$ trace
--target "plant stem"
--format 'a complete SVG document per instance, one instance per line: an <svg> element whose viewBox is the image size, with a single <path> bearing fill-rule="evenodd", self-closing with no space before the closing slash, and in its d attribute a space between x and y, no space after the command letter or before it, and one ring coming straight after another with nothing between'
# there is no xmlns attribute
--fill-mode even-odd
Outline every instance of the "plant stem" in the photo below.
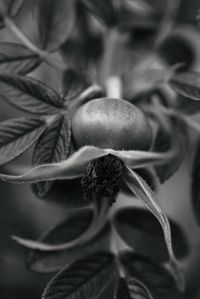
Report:
<svg viewBox="0 0 200 299"><path fill-rule="evenodd" d="M106 84L105 89L106 87L106 95L110 98L118 98L118 99L122 98L122 84L121 79L117 76L112 76L108 78Z"/></svg>
<svg viewBox="0 0 200 299"><path fill-rule="evenodd" d="M26 36L18 27L13 21L12 19L7 16L5 16L4 19L4 23L6 27L10 29L19 40L30 50L37 55L45 62L49 65L51 66L58 71L64 71L66 70L66 66L60 61L56 59L51 57L50 59L49 54L49 53L38 48L33 42L29 40Z"/></svg>
<svg viewBox="0 0 200 299"><path fill-rule="evenodd" d="M100 75L100 82L102 85L103 87L106 83L108 78L113 75L112 72L112 68L114 57L114 53L116 48L118 37L118 31L115 29L113 29L106 32L104 40L104 48L105 46L104 54L102 58L101 64Z"/></svg>

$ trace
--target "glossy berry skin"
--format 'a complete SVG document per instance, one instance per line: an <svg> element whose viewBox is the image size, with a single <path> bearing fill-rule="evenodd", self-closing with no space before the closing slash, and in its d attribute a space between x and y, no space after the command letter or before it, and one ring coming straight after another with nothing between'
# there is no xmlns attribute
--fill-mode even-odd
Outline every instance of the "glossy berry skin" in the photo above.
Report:
<svg viewBox="0 0 200 299"><path fill-rule="evenodd" d="M102 148L110 148L116 150L149 150L152 144L153 136L150 124L141 110L129 102L124 100L109 98L101 98L99 99L95 99L81 106L74 115L72 121L72 130L74 141L76 148L88 145L91 145Z"/></svg>

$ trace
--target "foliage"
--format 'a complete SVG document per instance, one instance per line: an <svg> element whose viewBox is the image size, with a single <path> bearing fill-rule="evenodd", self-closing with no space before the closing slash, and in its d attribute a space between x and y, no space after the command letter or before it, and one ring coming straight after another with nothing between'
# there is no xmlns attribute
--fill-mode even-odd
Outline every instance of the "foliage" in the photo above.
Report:
<svg viewBox="0 0 200 299"><path fill-rule="evenodd" d="M0 123L0 166L10 162L34 145L32 153L32 165L18 174L0 174L0 179L14 183L32 183L31 187L36 197L59 203L61 197L68 212L66 218L43 234L36 240L13 236L14 240L28 249L27 264L30 270L42 273L57 272L47 285L41 299L98 298L114 284L113 298L137 299L183 298L185 286L184 274L176 257L183 258L190 253L187 239L176 221L170 220L161 207L157 198L157 188L173 176L182 164L188 151L191 129L200 132L200 125L192 116L199 113L200 87L200 73L191 70L185 71L184 64L169 58L165 47L168 43L170 30L175 26L179 1L115 0L38 0L31 4L36 28L36 42L32 43L16 24L14 20L23 8L23 1L11 1L0 0L0 30L9 29L19 39L19 43L10 42L0 43L0 99L6 102L23 113L22 117L5 120ZM200 219L199 176L199 144L194 159L192 175L192 203L195 216L199 225ZM35 72L44 64L57 73L58 88L56 89L35 78ZM120 199L123 192L131 198L140 200L148 210L134 207L121 207L115 212L115 201ZM111 243L117 247L117 238L128 247L128 251L112 250Z"/></svg>

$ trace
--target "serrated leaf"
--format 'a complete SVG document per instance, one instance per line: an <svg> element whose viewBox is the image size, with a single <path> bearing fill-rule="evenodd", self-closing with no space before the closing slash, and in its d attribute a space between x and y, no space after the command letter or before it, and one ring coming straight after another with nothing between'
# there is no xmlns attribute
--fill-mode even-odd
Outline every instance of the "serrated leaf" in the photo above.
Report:
<svg viewBox="0 0 200 299"><path fill-rule="evenodd" d="M24 111L32 114L43 115L55 114L59 112L63 105L62 100L56 92L52 89L41 82L35 79L28 77L5 75L0 75L0 97L17 108Z"/></svg>
<svg viewBox="0 0 200 299"><path fill-rule="evenodd" d="M192 202L193 212L197 222L199 226L200 224L200 141L197 142L195 154L192 167L192 186L191 190L192 196Z"/></svg>
<svg viewBox="0 0 200 299"><path fill-rule="evenodd" d="M98 298L101 294L113 280L115 276L115 271L114 258L112 254L104 252L102 253L96 252L96 253L85 258L77 261L72 264L68 267L62 270L50 281L45 290L42 296L42 299L51 299L55 298L64 299L70 299L74 298L78 299L85 298Z"/></svg>
<svg viewBox="0 0 200 299"><path fill-rule="evenodd" d="M127 276L125 279L121 278L118 281L116 288L115 287L114 299L154 299L148 289L141 281L131 277L127 278Z"/></svg>
<svg viewBox="0 0 200 299"><path fill-rule="evenodd" d="M136 208L128 207L119 210L114 216L114 223L117 231L123 240L132 248L137 252L143 255L147 256L153 260L162 262L166 262L168 260L168 256L162 230L160 225L156 218L146 210L140 208ZM177 257L181 258L185 257L188 253L188 244L183 232L179 226L173 221L169 219L170 224L172 233L172 242L174 251Z"/></svg>
<svg viewBox="0 0 200 299"><path fill-rule="evenodd" d="M120 259L125 268L127 275L136 279L142 282L148 289L151 293L154 299L180 299L184 296L179 292L177 288L174 280L170 273L162 266L158 264L153 262L147 258L142 256L143 255L136 254L129 252L125 252L121 254Z"/></svg>
<svg viewBox="0 0 200 299"><path fill-rule="evenodd" d="M185 73L177 74L171 78L169 82L173 89L179 94L185 97L188 97L189 99L199 101L200 99L200 73L196 72L187 72Z"/></svg>
<svg viewBox="0 0 200 299"><path fill-rule="evenodd" d="M11 74L15 73L21 75L25 75L31 72L40 65L40 61L39 57L27 48L24 46L19 44L6 42L4 43L0 43L0 73L11 73Z"/></svg>
<svg viewBox="0 0 200 299"><path fill-rule="evenodd" d="M38 250L34 250L30 251L28 258L28 265L31 270L44 273L57 271L61 269L65 265L70 264L77 259L99 250L108 250L109 246L110 234L110 227L108 223L99 233L88 242L84 245L72 247L71 249L61 251L47 252L42 252ZM57 244L62 243L73 240L86 231L92 220L93 211L89 209L79 211L77 212L71 213L67 219L43 235L40 239L43 242L53 243Z"/></svg>
<svg viewBox="0 0 200 299"><path fill-rule="evenodd" d="M160 152L164 152L168 150L172 147L177 147L176 155L175 155L165 163L163 163L163 165L156 166L155 169L161 183L165 182L167 180L178 170L182 163L184 159L187 152L188 144L188 136L187 129L185 125L181 120L173 118L174 119L171 119L170 127L171 125L170 131L165 130L164 128L160 126L155 140L154 147L154 151Z"/></svg>
<svg viewBox="0 0 200 299"><path fill-rule="evenodd" d="M67 114L58 118L52 123L40 138L37 143L34 150L33 155L33 160L32 158L33 165L37 165L49 163L54 163L62 161L67 159L70 153L71 133L71 126L70 121ZM52 182L40 182L33 185L33 189L37 196L44 197L50 190L52 186Z"/></svg>
<svg viewBox="0 0 200 299"><path fill-rule="evenodd" d="M8 162L18 156L30 147L40 136L44 132L46 128L46 124L41 120L37 118L28 118L24 117L15 119L7 120L0 123L0 166Z"/></svg>
<svg viewBox="0 0 200 299"><path fill-rule="evenodd" d="M52 0L39 0L36 7L36 19L38 24L39 38L42 48L46 49L51 52L56 51L69 37L72 33L72 31L75 25L75 0L56 0L58 1Z"/></svg>
<svg viewBox="0 0 200 299"><path fill-rule="evenodd" d="M92 85L92 82L88 75L84 73L81 73L72 69L69 69L62 74L62 78L60 84L60 92L63 98L67 101L71 100L75 98L82 92L91 85Z"/></svg>
<svg viewBox="0 0 200 299"><path fill-rule="evenodd" d="M24 0L0 0L0 29L4 27L3 21L3 17L7 16L8 15L12 17L15 17L21 8L24 2Z"/></svg>

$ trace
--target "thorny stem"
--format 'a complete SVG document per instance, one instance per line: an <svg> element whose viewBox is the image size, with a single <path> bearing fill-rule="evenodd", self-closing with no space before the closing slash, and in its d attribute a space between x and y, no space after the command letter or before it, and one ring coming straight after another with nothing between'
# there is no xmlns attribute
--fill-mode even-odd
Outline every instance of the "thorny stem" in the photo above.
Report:
<svg viewBox="0 0 200 299"><path fill-rule="evenodd" d="M66 66L60 61L56 59L51 57L50 59L49 55L51 55L47 52L42 50L36 46L33 42L28 39L26 35L22 32L14 22L12 19L7 16L4 16L4 23L6 27L10 29L21 42L30 50L41 58L42 60L55 69L60 72L60 71L64 71L66 70Z"/></svg>

